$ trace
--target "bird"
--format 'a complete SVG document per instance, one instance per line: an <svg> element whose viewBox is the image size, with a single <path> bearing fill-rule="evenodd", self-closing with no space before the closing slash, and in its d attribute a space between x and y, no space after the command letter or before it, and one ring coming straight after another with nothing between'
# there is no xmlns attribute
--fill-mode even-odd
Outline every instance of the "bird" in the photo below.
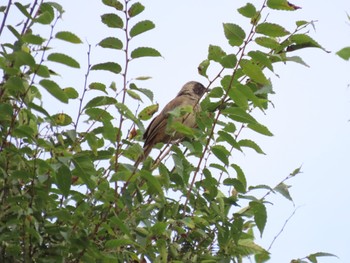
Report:
<svg viewBox="0 0 350 263"><path fill-rule="evenodd" d="M176 122L180 122L184 125L188 127L192 128L196 127L196 113L200 111L199 101L207 90L201 83L194 81L189 81L183 86L175 98L170 101L162 110L159 115L153 118L145 131L143 135L144 142L143 149L143 153L136 161L134 165L136 167L144 160L145 160L150 153L153 147L158 143L170 143L185 137L184 135L178 132L172 132L167 128L168 121L170 114L168 113L179 107L193 106L193 111L180 117L176 117L171 121Z"/></svg>

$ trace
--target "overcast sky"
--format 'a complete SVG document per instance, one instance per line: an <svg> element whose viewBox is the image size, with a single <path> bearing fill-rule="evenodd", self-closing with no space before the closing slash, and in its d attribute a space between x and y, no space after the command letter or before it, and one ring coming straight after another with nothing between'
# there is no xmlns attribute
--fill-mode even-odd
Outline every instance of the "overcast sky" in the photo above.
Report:
<svg viewBox="0 0 350 263"><path fill-rule="evenodd" d="M302 165L303 173L287 182L292 185L290 191L298 209L272 248L272 262L289 262L292 258L302 257L314 252L323 251L337 254L341 259L324 258L320 262L347 262L350 258L350 207L348 203L350 196L349 186L350 182L350 93L348 85L350 81L350 64L337 57L334 53L343 47L350 46L350 23L347 19L346 12L350 12L349 0L319 1L299 1L291 2L303 8L295 12L275 11L269 14L268 21L279 23L292 32L295 20L318 20L315 24L316 30L310 29L310 35L331 53L327 53L317 49L306 49L294 54L301 56L310 68L291 63L275 65L275 70L279 77L271 77L276 94L270 97L276 107L268 109L266 116L256 111L253 115L272 131L273 137L245 134L241 136L253 138L262 148L267 155L261 155L249 150L242 154L237 152L236 160L245 172L250 185L265 183L274 186L296 168ZM219 45L229 49L222 31L222 23L227 22L238 24L245 28L247 20L236 12L237 8L245 5L246 1L211 0L161 1L142 1L146 9L139 19L151 19L156 25L156 29L135 40L134 46L152 46L160 51L163 58L141 60L130 67L131 78L140 75L148 75L153 77L143 85L154 91L155 99L162 107L173 98L184 83L190 80L196 80L206 84L206 80L198 75L197 66L206 57L209 44ZM61 86L72 86L81 91L86 67L87 42L92 45L91 63L96 63L112 60L111 54L94 46L102 39L112 35L115 31L108 30L100 21L101 14L111 11L98 1L60 1L66 11L62 21L57 26L57 30L68 30L77 34L85 43L67 52L81 63L82 70L62 72ZM269 206L268 221L263 239L257 241L265 247L269 245L287 219L295 209L291 203L279 195L271 198L274 204ZM100 81L107 84L115 79L110 74ZM53 42L55 48L62 48L59 42ZM263 1L252 1L258 7ZM95 80L92 73L90 81Z"/></svg>

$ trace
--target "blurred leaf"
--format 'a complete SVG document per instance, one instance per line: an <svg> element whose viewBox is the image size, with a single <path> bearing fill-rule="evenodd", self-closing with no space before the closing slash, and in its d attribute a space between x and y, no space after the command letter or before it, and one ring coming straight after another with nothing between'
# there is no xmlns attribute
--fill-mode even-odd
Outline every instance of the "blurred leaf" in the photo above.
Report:
<svg viewBox="0 0 350 263"><path fill-rule="evenodd" d="M121 40L117 38L113 37L108 37L100 41L98 45L104 48L108 48L121 50L123 48L123 44Z"/></svg>
<svg viewBox="0 0 350 263"><path fill-rule="evenodd" d="M233 147L241 151L241 149L238 143L231 134L222 130L220 131L218 131L218 135L217 142L224 141L228 143Z"/></svg>
<svg viewBox="0 0 350 263"><path fill-rule="evenodd" d="M132 98L136 100L142 101L142 100L139 94L138 94L132 90L131 89L127 89L126 91L128 95Z"/></svg>
<svg viewBox="0 0 350 263"><path fill-rule="evenodd" d="M66 87L68 88L64 88L63 90L65 94L66 94L69 99L75 99L79 97L79 94L74 88L70 87Z"/></svg>
<svg viewBox="0 0 350 263"><path fill-rule="evenodd" d="M114 117L107 111L103 109L97 108L88 108L85 110L85 114L86 114L91 118L89 119L100 121L104 120L105 121L110 121L114 119Z"/></svg>
<svg viewBox="0 0 350 263"><path fill-rule="evenodd" d="M156 177L153 176L150 172L143 170L141 170L141 176L146 182L148 186L148 190L149 194L156 194L160 196L161 197L165 196L164 195L161 185Z"/></svg>
<svg viewBox="0 0 350 263"><path fill-rule="evenodd" d="M41 35L35 35L28 33L24 35L22 39L24 42L36 45L42 45L45 40L45 39L40 36Z"/></svg>
<svg viewBox="0 0 350 263"><path fill-rule="evenodd" d="M80 68L80 66L78 62L72 58L64 54L60 53L52 53L46 58L50 61L56 62L59 63L75 68Z"/></svg>
<svg viewBox="0 0 350 263"><path fill-rule="evenodd" d="M155 28L155 24L152 21L148 20L144 20L139 22L132 27L130 31L130 37L134 37L140 34L150 30L154 28Z"/></svg>
<svg viewBox="0 0 350 263"><path fill-rule="evenodd" d="M267 54L264 53L258 50L256 51L250 51L248 54L252 59L263 66L268 68L269 69L273 72L273 68L272 63Z"/></svg>
<svg viewBox="0 0 350 263"><path fill-rule="evenodd" d="M123 20L117 15L115 14L109 13L111 14L103 14L101 17L102 22L106 25L111 28L123 28L124 24Z"/></svg>
<svg viewBox="0 0 350 263"><path fill-rule="evenodd" d="M94 188L96 184L92 179L96 173L92 160L86 155L82 153L78 153L73 156L72 161L74 165L75 169L73 171L73 175L76 176L80 177L89 189L93 189Z"/></svg>
<svg viewBox="0 0 350 263"><path fill-rule="evenodd" d="M265 22L260 24L256 27L256 32L262 34L272 37L282 37L287 35L291 33L281 26L277 24L269 23Z"/></svg>
<svg viewBox="0 0 350 263"><path fill-rule="evenodd" d="M117 10L122 11L124 7L123 8L123 4L120 1L116 0L102 0L103 3L108 6L113 7Z"/></svg>
<svg viewBox="0 0 350 263"><path fill-rule="evenodd" d="M145 8L141 3L137 2L133 4L132 4L128 11L128 15L131 17L133 17L139 14L144 11Z"/></svg>
<svg viewBox="0 0 350 263"><path fill-rule="evenodd" d="M317 258L320 257L335 257L339 258L335 255L330 253L320 252L316 252L318 253L314 253L307 256L307 259L311 261L312 263L316 263L318 262Z"/></svg>
<svg viewBox="0 0 350 263"><path fill-rule="evenodd" d="M255 41L258 45L271 49L277 49L280 45L274 38L266 37L257 37L256 39L255 37Z"/></svg>
<svg viewBox="0 0 350 263"><path fill-rule="evenodd" d="M263 203L255 201L253 201L249 203L249 205L253 212L254 216L254 220L260 232L260 236L262 236L267 220L267 213L265 205Z"/></svg>
<svg viewBox="0 0 350 263"><path fill-rule="evenodd" d="M148 106L141 111L138 115L138 118L143 121L149 120L153 115L154 113L158 111L159 107L159 104L156 104Z"/></svg>
<svg viewBox="0 0 350 263"><path fill-rule="evenodd" d="M307 67L311 67L309 65L305 63L301 57L297 56L294 56L290 57L286 57L285 60L288 61L294 62L302 65Z"/></svg>
<svg viewBox="0 0 350 263"><path fill-rule="evenodd" d="M257 11L254 5L250 3L247 3L246 5L236 10L240 13L240 14L248 18L252 18L256 15Z"/></svg>
<svg viewBox="0 0 350 263"><path fill-rule="evenodd" d="M63 195L63 196L67 197L70 191L71 183L72 178L70 169L65 165L61 165L59 169L58 168L57 173L55 177L56 184L58 188L59 189L60 189Z"/></svg>
<svg viewBox="0 0 350 263"><path fill-rule="evenodd" d="M208 59L211 60L215 61L220 63L222 57L226 55L226 53L218 46L210 45L208 49Z"/></svg>
<svg viewBox="0 0 350 263"><path fill-rule="evenodd" d="M54 122L55 125L62 126L66 126L71 124L72 122L72 118L68 115L64 113L61 113L53 115L52 114L51 118Z"/></svg>
<svg viewBox="0 0 350 263"><path fill-rule="evenodd" d="M210 61L206 59L207 60L202 61L199 65L198 68L198 72L201 76L208 77L206 73L207 70L210 64Z"/></svg>
<svg viewBox="0 0 350 263"><path fill-rule="evenodd" d="M250 60L242 59L240 62L240 66L241 66L244 73L253 80L258 83L263 84L267 84L269 83L262 70L259 66L251 62Z"/></svg>
<svg viewBox="0 0 350 263"><path fill-rule="evenodd" d="M104 96L97 96L99 97L95 97L88 102L85 106L84 108L86 109L88 108L101 106L108 105L112 105L118 102L117 101L117 100L112 97Z"/></svg>
<svg viewBox="0 0 350 263"><path fill-rule="evenodd" d="M230 118L239 122L246 123L256 123L257 121L248 113L244 110L240 108L236 107L230 107L222 110L222 113L229 116Z"/></svg>
<svg viewBox="0 0 350 263"><path fill-rule="evenodd" d="M106 94L108 94L106 90L106 85L102 84L104 83L93 82L91 84L90 82L89 88L93 90L98 90L102 91Z"/></svg>
<svg viewBox="0 0 350 263"><path fill-rule="evenodd" d="M291 198L288 188L289 190L290 186L283 183L281 183L277 185L273 190L278 192L287 199L291 201L292 202L293 202L292 197Z"/></svg>
<svg viewBox="0 0 350 263"><path fill-rule="evenodd" d="M235 24L229 23L225 23L223 24L224 28L224 33L229 42L230 45L233 46L240 46L243 42L246 36L244 30L239 26Z"/></svg>
<svg viewBox="0 0 350 263"><path fill-rule="evenodd" d="M67 31L60 31L62 32L57 32L55 36L58 39L66 41L74 44L78 44L82 43L82 42L79 37L72 33Z"/></svg>
<svg viewBox="0 0 350 263"><path fill-rule="evenodd" d="M336 54L340 57L345 60L349 60L350 58L350 47L346 47L342 49L337 52Z"/></svg>
<svg viewBox="0 0 350 263"><path fill-rule="evenodd" d="M64 91L58 86L58 84L51 80L44 79L39 82L42 87L43 87L52 95L57 99L61 101L61 102L68 103L68 97Z"/></svg>
<svg viewBox="0 0 350 263"><path fill-rule="evenodd" d="M215 145L211 147L211 149L212 153L222 162L226 165L230 164L228 159L230 155L230 153L224 146L220 145Z"/></svg>
<svg viewBox="0 0 350 263"><path fill-rule="evenodd" d="M141 47L134 49L131 53L131 58L133 59L143 57L157 57L162 55L156 50L157 49L146 47Z"/></svg>
<svg viewBox="0 0 350 263"><path fill-rule="evenodd" d="M244 191L246 191L247 185L247 183L245 175L242 169L236 164L235 164L230 165L234 168L237 174L237 178L242 184L244 188Z"/></svg>
<svg viewBox="0 0 350 263"><path fill-rule="evenodd" d="M264 154L265 154L262 150L254 141L248 139L245 139L241 140L237 143L242 147L246 147L254 149L257 153Z"/></svg>
<svg viewBox="0 0 350 263"><path fill-rule="evenodd" d="M153 92L151 90L137 87L134 83L131 83L130 85L130 89L132 90L136 90L140 92L146 96L146 97L152 101L153 101L153 96L154 98ZM140 80L142 79L140 78L146 79L149 77L140 77L135 79Z"/></svg>
<svg viewBox="0 0 350 263"><path fill-rule="evenodd" d="M328 51L324 49L321 45L312 38L309 36L305 34L294 34L288 39L291 41L296 44L295 45L291 45L287 47L287 51L289 52L304 48L310 47L319 48L327 52L329 52Z"/></svg>
<svg viewBox="0 0 350 263"><path fill-rule="evenodd" d="M35 60L31 54L27 52L23 51L17 51L12 54L13 56L15 66L19 68L20 67L24 65L27 65L31 67L35 66Z"/></svg>
<svg viewBox="0 0 350 263"><path fill-rule="evenodd" d="M91 70L102 70L109 71L113 73L118 74L121 72L121 66L118 64L114 62L106 62L104 63L96 64L91 67Z"/></svg>
<svg viewBox="0 0 350 263"><path fill-rule="evenodd" d="M272 9L280 10L293 11L301 8L290 3L286 0L268 0L267 2L267 6Z"/></svg>
<svg viewBox="0 0 350 263"><path fill-rule="evenodd" d="M273 135L266 126L263 125L259 123L251 123L247 125L248 127L249 128L261 134L268 136L273 136Z"/></svg>

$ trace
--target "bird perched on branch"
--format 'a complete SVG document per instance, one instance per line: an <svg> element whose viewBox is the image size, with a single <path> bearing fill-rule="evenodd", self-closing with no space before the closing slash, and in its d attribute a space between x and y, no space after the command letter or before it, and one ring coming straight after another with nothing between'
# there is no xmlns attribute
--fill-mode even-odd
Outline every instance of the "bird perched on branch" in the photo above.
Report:
<svg viewBox="0 0 350 263"><path fill-rule="evenodd" d="M175 98L168 103L160 113L160 114L153 119L147 128L143 135L144 143L143 149L144 149L143 155L139 157L135 164L136 168L139 164L139 163L146 159L151 151L155 144L162 142L163 143L170 143L176 140L184 138L184 135L178 132L172 131L167 128L168 121L170 114L168 113L179 107L183 108L188 106L192 106L194 110L179 117L174 117L173 122L179 122L188 127L193 128L196 126L196 117L195 115L200 109L199 101L203 95L206 91L206 89L201 83L194 81L190 81L185 84Z"/></svg>

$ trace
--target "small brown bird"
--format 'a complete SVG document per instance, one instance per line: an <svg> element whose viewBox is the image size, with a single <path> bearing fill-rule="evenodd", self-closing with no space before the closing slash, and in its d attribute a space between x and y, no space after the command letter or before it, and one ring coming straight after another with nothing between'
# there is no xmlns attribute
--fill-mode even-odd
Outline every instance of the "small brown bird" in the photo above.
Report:
<svg viewBox="0 0 350 263"><path fill-rule="evenodd" d="M143 148L144 152L142 156L134 163L136 168L140 162L147 158L152 149L154 145L160 142L165 143L169 143L176 140L181 139L185 136L179 132L175 133L168 130L167 127L169 115L169 112L173 110L178 107L194 106L193 112L184 115L173 119L174 122L180 122L184 125L192 128L196 126L196 118L195 113L200 110L199 101L207 89L201 83L194 81L190 81L184 85L176 97L167 104L158 116L155 117L151 122L143 135L143 139L145 140Z"/></svg>

